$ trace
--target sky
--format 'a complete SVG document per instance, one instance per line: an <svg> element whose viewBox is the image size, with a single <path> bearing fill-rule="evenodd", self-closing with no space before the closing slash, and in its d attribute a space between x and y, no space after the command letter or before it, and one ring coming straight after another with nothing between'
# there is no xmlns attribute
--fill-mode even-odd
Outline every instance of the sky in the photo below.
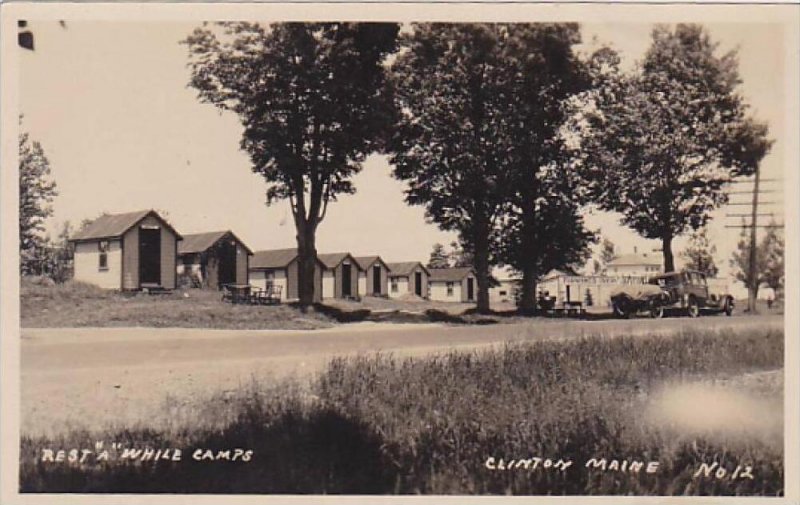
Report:
<svg viewBox="0 0 800 505"><path fill-rule="evenodd" d="M252 174L246 154L239 149L241 127L236 116L199 102L195 91L187 86L189 78L187 47L179 43L197 25L193 23L123 22L66 22L65 26L45 21L28 23L35 34L36 51L21 50L20 69L22 128L43 145L59 190L47 229L54 235L65 220L75 224L104 212L115 213L151 208L161 211L181 234L231 229L254 250L295 247L295 232L288 201L265 206L266 185L259 175ZM404 183L391 178L391 167L384 156L369 156L362 172L353 179L358 192L333 203L318 230L317 247L319 252L349 251L357 255L378 254L388 261L426 260L434 243L450 244L456 237L425 221L424 208L407 206L403 199ZM739 47L740 90L757 118L768 122L775 145L762 164L763 179L781 179L786 135L783 112L783 36L780 25L760 23L706 24L721 52ZM618 51L626 68L631 68L649 46L652 24L583 24L584 52L605 43ZM594 211L585 215L588 226L617 244L617 253L651 251L661 244L643 239L620 223L617 215ZM739 230L724 227L741 222L724 214L749 212L747 205L718 209L707 231L717 249L717 263L723 276L728 276L728 260L737 243ZM782 204L762 208L776 213L778 222L782 222ZM781 181L763 183L766 189L780 192ZM678 239L673 246L676 253L684 248L686 239ZM732 195L732 201L749 202L749 195ZM733 187L738 191L750 189L749 183ZM769 200L782 201L781 194L771 194Z"/></svg>

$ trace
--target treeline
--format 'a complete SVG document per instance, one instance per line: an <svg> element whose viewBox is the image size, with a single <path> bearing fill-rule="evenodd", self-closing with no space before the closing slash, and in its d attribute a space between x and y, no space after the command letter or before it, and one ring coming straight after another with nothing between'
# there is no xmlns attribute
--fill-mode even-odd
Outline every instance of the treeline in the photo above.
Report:
<svg viewBox="0 0 800 505"><path fill-rule="evenodd" d="M645 58L629 71L621 70L619 54L604 46L589 54L580 53L581 27L575 23L529 24L419 23L403 26L391 23L223 23L199 27L184 41L190 52L191 82L201 101L238 114L244 128L241 146L250 156L253 167L268 182L268 202L288 198L294 215L300 259L300 304L312 303L316 230L336 196L356 192L351 180L371 152L388 155L395 177L406 182L406 202L424 207L428 218L445 230L455 231L473 263L477 278L479 311L489 310L488 290L492 265L505 264L522 273L521 310L534 311L537 280L547 271L582 264L598 237L586 227L580 213L587 204L622 214L624 223L645 237L662 241L665 271L674 271L673 239L705 225L712 210L728 201L724 188L733 178L752 174L771 146L766 125L753 120L737 88L740 82L735 51L720 55L705 28L698 25L657 26Z"/></svg>

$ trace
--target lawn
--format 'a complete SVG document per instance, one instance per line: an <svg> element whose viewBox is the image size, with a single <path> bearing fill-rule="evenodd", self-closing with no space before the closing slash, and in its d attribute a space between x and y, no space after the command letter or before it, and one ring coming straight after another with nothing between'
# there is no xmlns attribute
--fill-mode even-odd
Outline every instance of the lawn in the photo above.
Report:
<svg viewBox="0 0 800 505"><path fill-rule="evenodd" d="M20 475L22 492L40 492L489 494L781 495L783 487L782 414L783 332L752 329L745 332L690 332L671 336L594 338L509 345L500 349L449 354L417 359L378 355L334 359L323 373L307 384L289 380L272 386L254 383L234 393L214 396L188 418L190 422L168 424L157 430L144 425L110 429L100 432L72 431L56 439L22 438ZM94 448L97 441L116 441L129 448L183 448L181 461L120 459L118 448L106 462L62 463L42 462L42 448ZM657 464L655 472L614 470L613 459ZM229 456L224 461L196 461L208 451ZM253 451L246 459L229 460L236 449ZM720 465L726 470L724 479L713 476ZM706 476L703 465L717 465Z"/></svg>
<svg viewBox="0 0 800 505"><path fill-rule="evenodd" d="M21 306L21 326L27 328L56 327L177 327L234 329L314 329L332 326L334 321L313 309L304 314L294 307L289 305L267 306L252 306L234 305L221 301L221 293L215 290L187 289L159 295L150 295L139 293L124 293L102 289L92 285L74 281L53 285L41 285L23 277L21 284L20 300Z"/></svg>

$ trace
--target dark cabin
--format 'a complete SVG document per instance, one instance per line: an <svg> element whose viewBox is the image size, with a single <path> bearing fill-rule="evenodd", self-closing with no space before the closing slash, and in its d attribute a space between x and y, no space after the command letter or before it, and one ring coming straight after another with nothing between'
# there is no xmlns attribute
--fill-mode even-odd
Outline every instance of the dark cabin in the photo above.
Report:
<svg viewBox="0 0 800 505"><path fill-rule="evenodd" d="M177 269L178 275L190 280L196 287L207 287L213 289L221 289L224 284L248 284L249 258L253 253L231 230L186 235L178 244L178 251L179 263Z"/></svg>

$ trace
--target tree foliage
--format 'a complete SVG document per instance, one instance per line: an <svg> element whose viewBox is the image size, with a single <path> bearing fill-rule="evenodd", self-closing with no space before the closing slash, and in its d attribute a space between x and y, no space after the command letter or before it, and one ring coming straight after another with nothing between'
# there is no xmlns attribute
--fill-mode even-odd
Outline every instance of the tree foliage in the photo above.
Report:
<svg viewBox="0 0 800 505"><path fill-rule="evenodd" d="M450 259L448 254L445 249L444 245L437 243L433 245L427 265L426 264L427 268L448 268L450 265Z"/></svg>
<svg viewBox="0 0 800 505"><path fill-rule="evenodd" d="M764 282L767 267L766 248L763 243L756 247L755 268L754 275L751 275L750 265L751 253L750 228L747 227L743 218L741 232L737 246L732 255L730 262L734 278L739 281L749 290L753 290L756 296L759 289Z"/></svg>
<svg viewBox="0 0 800 505"><path fill-rule="evenodd" d="M184 41L190 49L191 86L195 88L201 101L238 115L243 127L241 147L250 157L253 170L267 181L267 204L284 199L289 199L296 227L300 262L300 300L303 305L311 303L314 295L313 272L316 257L315 236L317 227L324 218L329 204L340 195L355 192L350 178L360 170L367 155L380 149L388 126L393 120L393 108L385 78L384 59L395 50L398 25L385 23L282 23L265 26L257 23L236 22L199 27Z"/></svg>
<svg viewBox="0 0 800 505"><path fill-rule="evenodd" d="M407 202L426 206L427 216L443 229L458 231L462 246L471 254L478 284L478 310L488 309L489 268L502 261L531 278L539 276L548 265L570 263L586 256L585 242L592 236L583 229L578 210L580 203L576 178L569 175L559 133L565 97L587 85L582 67L571 51L572 46L581 41L577 24L417 24L404 40L404 48L393 67L398 108L403 112L391 145L396 177L408 181ZM562 228L551 228L554 216Z"/></svg>
<svg viewBox="0 0 800 505"><path fill-rule="evenodd" d="M684 266L688 269L696 270L704 273L709 277L716 277L718 271L714 257L717 251L716 246L711 243L707 236L706 228L702 228L692 234L687 248L683 251L682 255L685 261Z"/></svg>
<svg viewBox="0 0 800 505"><path fill-rule="evenodd" d="M51 171L50 164L39 142L30 140L28 133L22 133L19 138L19 231L20 259L21 273L26 274L33 273L37 259L41 256L45 241L42 235L45 220L52 215L53 211L51 204L57 195L56 184L51 178Z"/></svg>
<svg viewBox="0 0 800 505"><path fill-rule="evenodd" d="M565 105L568 98L591 87L594 55L587 61L581 61L572 49L581 42L579 25L573 23L535 24L515 25L503 49L504 64L508 76L501 127L508 151L510 206L506 217L501 257L504 263L523 273L520 310L533 311L536 307L536 284L543 275L555 268L573 270L590 255L589 247L595 240L594 233L586 229L581 214L581 205L586 202L581 182L572 168L572 159L567 150L561 129L565 119Z"/></svg>
<svg viewBox="0 0 800 505"><path fill-rule="evenodd" d="M766 126L746 116L747 106L737 91L739 80L736 52L717 55L717 46L701 26L680 24L673 29L661 25L652 32L652 44L640 65L631 73L623 74L613 64L607 66L602 85L576 101L570 128L577 141L575 146L593 197L604 209L622 213L622 222L647 238L661 240L664 253L665 271L674 271L672 240L690 229L696 230L706 225L710 211L727 202L725 187L734 177L752 174L770 147Z"/></svg>
<svg viewBox="0 0 800 505"><path fill-rule="evenodd" d="M402 39L402 49L392 67L397 107L401 112L390 144L395 177L407 181L406 199L409 204L425 206L427 217L444 229L458 232L462 243L473 255L478 287L477 300L478 310L488 310L489 267L495 263L494 252L499 241L498 224L507 201L506 176L508 172L508 140L502 133L503 111L507 96L504 87L507 77L499 47L509 30L507 25L470 23L466 24L413 24L412 32Z"/></svg>
<svg viewBox="0 0 800 505"><path fill-rule="evenodd" d="M763 281L765 285L772 289L775 294L776 298L782 298L785 282L785 264L784 260L785 252L785 243L782 231L776 224L773 219L768 227L762 244L764 259L764 264Z"/></svg>

